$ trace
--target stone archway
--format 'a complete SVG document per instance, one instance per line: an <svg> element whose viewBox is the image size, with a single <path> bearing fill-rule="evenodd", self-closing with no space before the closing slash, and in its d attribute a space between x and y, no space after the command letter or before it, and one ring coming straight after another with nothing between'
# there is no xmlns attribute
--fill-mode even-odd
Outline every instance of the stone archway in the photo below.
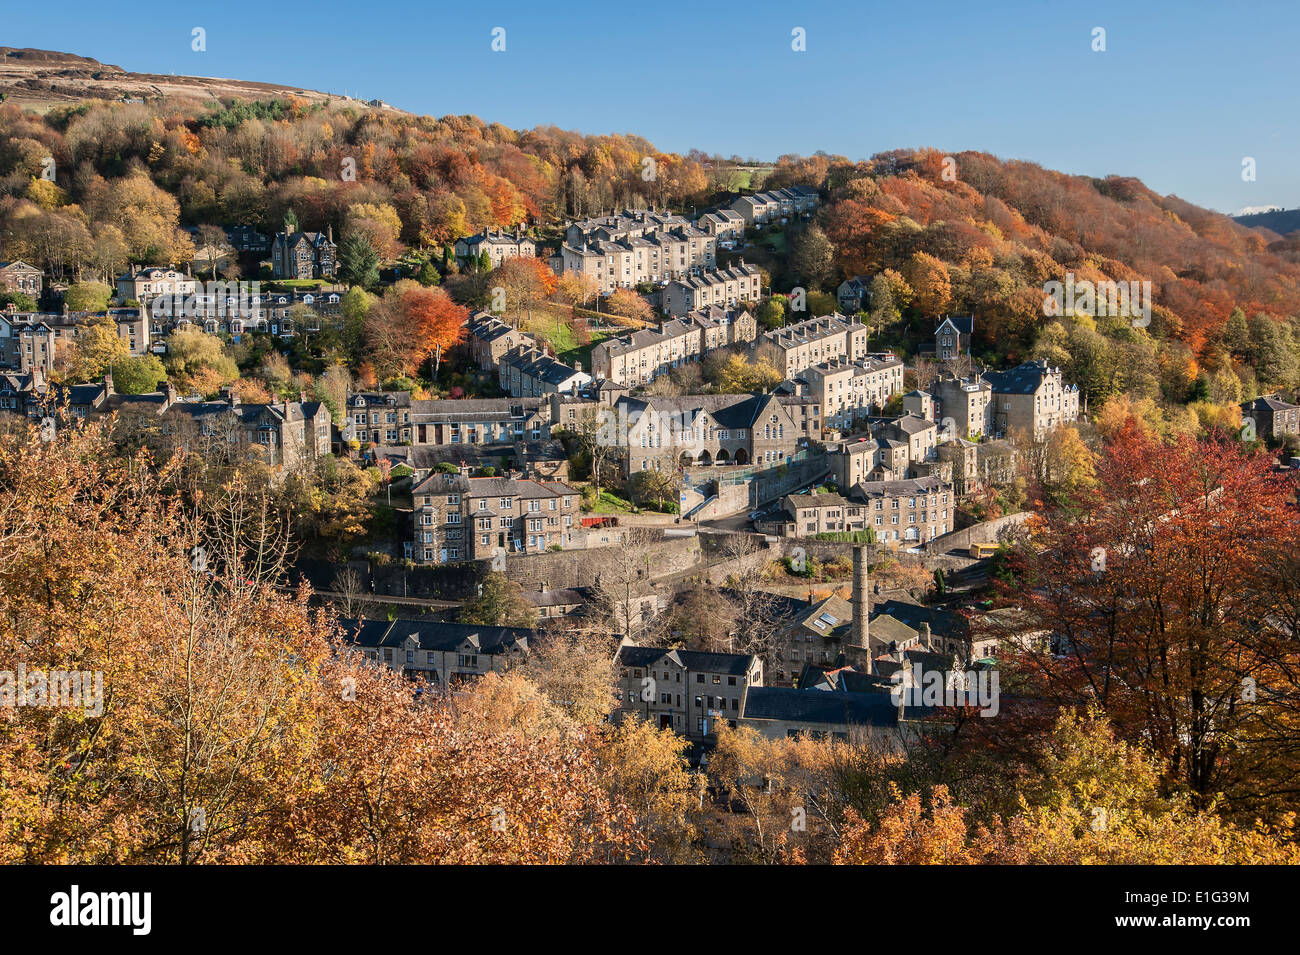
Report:
<svg viewBox="0 0 1300 955"><path fill-rule="evenodd" d="M715 464L719 466L730 464L730 457L728 451L724 448L719 449L715 458Z"/></svg>
<svg viewBox="0 0 1300 955"><path fill-rule="evenodd" d="M711 466L713 463L712 457L707 449L700 452L698 462L700 466Z"/></svg>
<svg viewBox="0 0 1300 955"><path fill-rule="evenodd" d="M734 459L734 463L737 465L744 465L749 463L749 456L745 448L740 448L735 452Z"/></svg>

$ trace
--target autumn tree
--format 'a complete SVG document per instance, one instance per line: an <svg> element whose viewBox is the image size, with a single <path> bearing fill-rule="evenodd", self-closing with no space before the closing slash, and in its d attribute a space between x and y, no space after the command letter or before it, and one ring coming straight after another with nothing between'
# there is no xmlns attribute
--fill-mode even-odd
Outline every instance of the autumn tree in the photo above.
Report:
<svg viewBox="0 0 1300 955"><path fill-rule="evenodd" d="M524 598L521 587L502 573L493 572L486 575L481 582L477 597L463 606L459 616L460 622L492 626L533 627L537 619L537 609Z"/></svg>
<svg viewBox="0 0 1300 955"><path fill-rule="evenodd" d="M791 242L790 266L796 279L806 283L813 288L821 288L830 276L834 257L834 247L821 228L814 224L799 231Z"/></svg>
<svg viewBox="0 0 1300 955"><path fill-rule="evenodd" d="M416 376L424 362L432 357L434 376L438 371L443 353L463 339L468 310L456 304L442 288L427 288L411 281L402 281L390 289L377 306L370 308L365 317L365 336L369 357L379 374L385 378L399 374L411 377Z"/></svg>
<svg viewBox="0 0 1300 955"><path fill-rule="evenodd" d="M1174 438L1162 443L1130 423L1110 440L1096 462L1096 486L1077 489L1069 508L1047 508L1032 547L1020 553L1025 588L1014 597L1027 613L1027 626L1052 632L1051 645L1027 643L1017 670L1025 674L1027 693L1068 707L1095 700L1124 739L1146 741L1161 760L1165 784L1185 788L1202 809L1220 792L1232 803L1266 799L1278 784L1246 768L1265 761L1290 766L1291 748L1258 728L1259 696L1291 692L1283 674L1294 662L1295 649L1283 650L1276 636L1277 621L1259 611L1268 601L1260 569L1275 562L1275 543L1295 534L1294 485L1288 476L1274 472L1267 457L1252 453L1235 440Z"/></svg>
<svg viewBox="0 0 1300 955"><path fill-rule="evenodd" d="M166 467L158 471L146 455L120 460L94 423L44 443L16 433L0 434L0 654L24 660L30 672L85 671L93 678L69 705L13 707L0 725L0 822L12 836L0 842L0 861L15 863L566 863L642 861L648 848L631 808L600 767L600 749L590 737L465 725L440 701L419 702L394 670L365 664L326 615L309 610L306 593L288 597L271 585L280 572L262 560L267 548L282 554L252 498L240 493L211 509L185 505L170 493Z"/></svg>
<svg viewBox="0 0 1300 955"><path fill-rule="evenodd" d="M652 322L654 317L653 312L648 302L641 296L632 290L619 288L613 291L605 300L606 308L610 314L622 317L644 325Z"/></svg>
<svg viewBox="0 0 1300 955"><path fill-rule="evenodd" d="M904 271L904 276L914 293L911 303L927 317L937 318L947 309L951 301L951 288L947 268L942 261L924 252L917 252L910 257Z"/></svg>
<svg viewBox="0 0 1300 955"><path fill-rule="evenodd" d="M517 316L525 312L532 318L532 310L557 290L557 277L541 259L533 257L509 258L489 276L489 285L505 289L506 307Z"/></svg>
<svg viewBox="0 0 1300 955"><path fill-rule="evenodd" d="M84 382L100 380L118 362L124 361L130 357L128 345L118 334L116 323L107 314L90 317L79 325L77 335L65 355L67 380L75 382Z"/></svg>

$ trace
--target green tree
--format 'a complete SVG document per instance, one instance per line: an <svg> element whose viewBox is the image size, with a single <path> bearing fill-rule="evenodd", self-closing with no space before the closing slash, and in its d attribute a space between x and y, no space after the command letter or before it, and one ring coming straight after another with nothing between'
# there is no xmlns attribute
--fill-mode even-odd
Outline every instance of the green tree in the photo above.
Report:
<svg viewBox="0 0 1300 955"><path fill-rule="evenodd" d="M480 593L476 599L464 605L459 618L461 623L491 626L531 627L536 623L537 609L524 599L522 589L519 584L506 578L503 573L493 572L487 575L480 586Z"/></svg>
<svg viewBox="0 0 1300 955"><path fill-rule="evenodd" d="M160 383L166 380L166 370L157 356L150 354L139 357L128 357L113 364L112 369L115 390L121 394L133 395L154 392Z"/></svg>
<svg viewBox="0 0 1300 955"><path fill-rule="evenodd" d="M105 284L93 282L81 282L72 284L65 293L64 302L67 312L98 312L106 310L113 292L112 288Z"/></svg>
<svg viewBox="0 0 1300 955"><path fill-rule="evenodd" d="M441 282L441 275L432 260L428 260L417 273L415 277L416 281L425 286L438 286Z"/></svg>
<svg viewBox="0 0 1300 955"><path fill-rule="evenodd" d="M379 254L366 236L360 232L352 234L345 238L339 248L339 263L338 272L339 278L350 285L368 289L374 288L379 282Z"/></svg>
<svg viewBox="0 0 1300 955"><path fill-rule="evenodd" d="M37 308L37 303L35 299L25 293L13 291L0 292L0 310L12 304L17 312L34 312Z"/></svg>
<svg viewBox="0 0 1300 955"><path fill-rule="evenodd" d="M771 330L782 327L785 323L786 317L785 299L773 296L765 301L759 308L756 316L756 320L762 328Z"/></svg>

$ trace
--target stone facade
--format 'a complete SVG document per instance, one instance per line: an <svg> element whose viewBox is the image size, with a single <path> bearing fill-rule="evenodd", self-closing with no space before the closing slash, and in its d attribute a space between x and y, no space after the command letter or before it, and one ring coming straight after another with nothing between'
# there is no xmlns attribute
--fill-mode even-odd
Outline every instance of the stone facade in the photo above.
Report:
<svg viewBox="0 0 1300 955"><path fill-rule="evenodd" d="M727 268L704 271L669 282L663 293L663 312L674 317L681 317L692 311L710 306L734 307L742 303L758 303L762 294L762 278L760 270L752 265L747 265L741 260L738 264Z"/></svg>
<svg viewBox="0 0 1300 955"><path fill-rule="evenodd" d="M750 687L763 684L763 663L755 656L636 646L625 639L614 658L620 703L617 718L639 717L662 729L670 729L690 739L703 740L713 735L720 720L735 728Z"/></svg>
<svg viewBox="0 0 1300 955"><path fill-rule="evenodd" d="M334 278L337 266L337 246L332 239L332 225L326 233L312 232L277 233L273 240L271 250L273 274L275 278L305 280Z"/></svg>
<svg viewBox="0 0 1300 955"><path fill-rule="evenodd" d="M690 362L698 362L709 352L732 345L754 341L757 330L755 319L747 311L713 306L689 312L684 318L669 320L656 329L644 329L600 342L592 349L592 373L597 377L630 386L646 384L672 369Z"/></svg>
<svg viewBox="0 0 1300 955"><path fill-rule="evenodd" d="M471 478L434 472L414 487L414 535L406 549L409 560L427 564L503 558L508 554L541 553L580 545L580 493L568 484L506 478Z"/></svg>
<svg viewBox="0 0 1300 955"><path fill-rule="evenodd" d="M904 367L903 361L890 353L879 353L854 362L840 356L811 366L801 371L800 376L823 409L824 427L828 430L850 430L859 418L872 413L878 413L893 395L902 392Z"/></svg>
<svg viewBox="0 0 1300 955"><path fill-rule="evenodd" d="M778 357L778 367L789 378L793 378L805 370L821 363L835 361L854 363L860 362L868 357L867 347L868 333L866 326L838 314L810 318L795 324L764 332L759 340L760 344L770 345L776 349Z"/></svg>

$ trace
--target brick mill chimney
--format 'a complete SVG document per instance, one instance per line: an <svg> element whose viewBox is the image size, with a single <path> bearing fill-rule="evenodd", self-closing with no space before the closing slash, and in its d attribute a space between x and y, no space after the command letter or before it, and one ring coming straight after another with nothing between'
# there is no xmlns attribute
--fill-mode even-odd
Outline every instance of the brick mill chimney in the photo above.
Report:
<svg viewBox="0 0 1300 955"><path fill-rule="evenodd" d="M865 658L867 672L872 673L872 666L869 639L869 615L870 605L868 593L868 565L865 545L853 545L853 569L851 603L853 612L849 649L853 655Z"/></svg>

